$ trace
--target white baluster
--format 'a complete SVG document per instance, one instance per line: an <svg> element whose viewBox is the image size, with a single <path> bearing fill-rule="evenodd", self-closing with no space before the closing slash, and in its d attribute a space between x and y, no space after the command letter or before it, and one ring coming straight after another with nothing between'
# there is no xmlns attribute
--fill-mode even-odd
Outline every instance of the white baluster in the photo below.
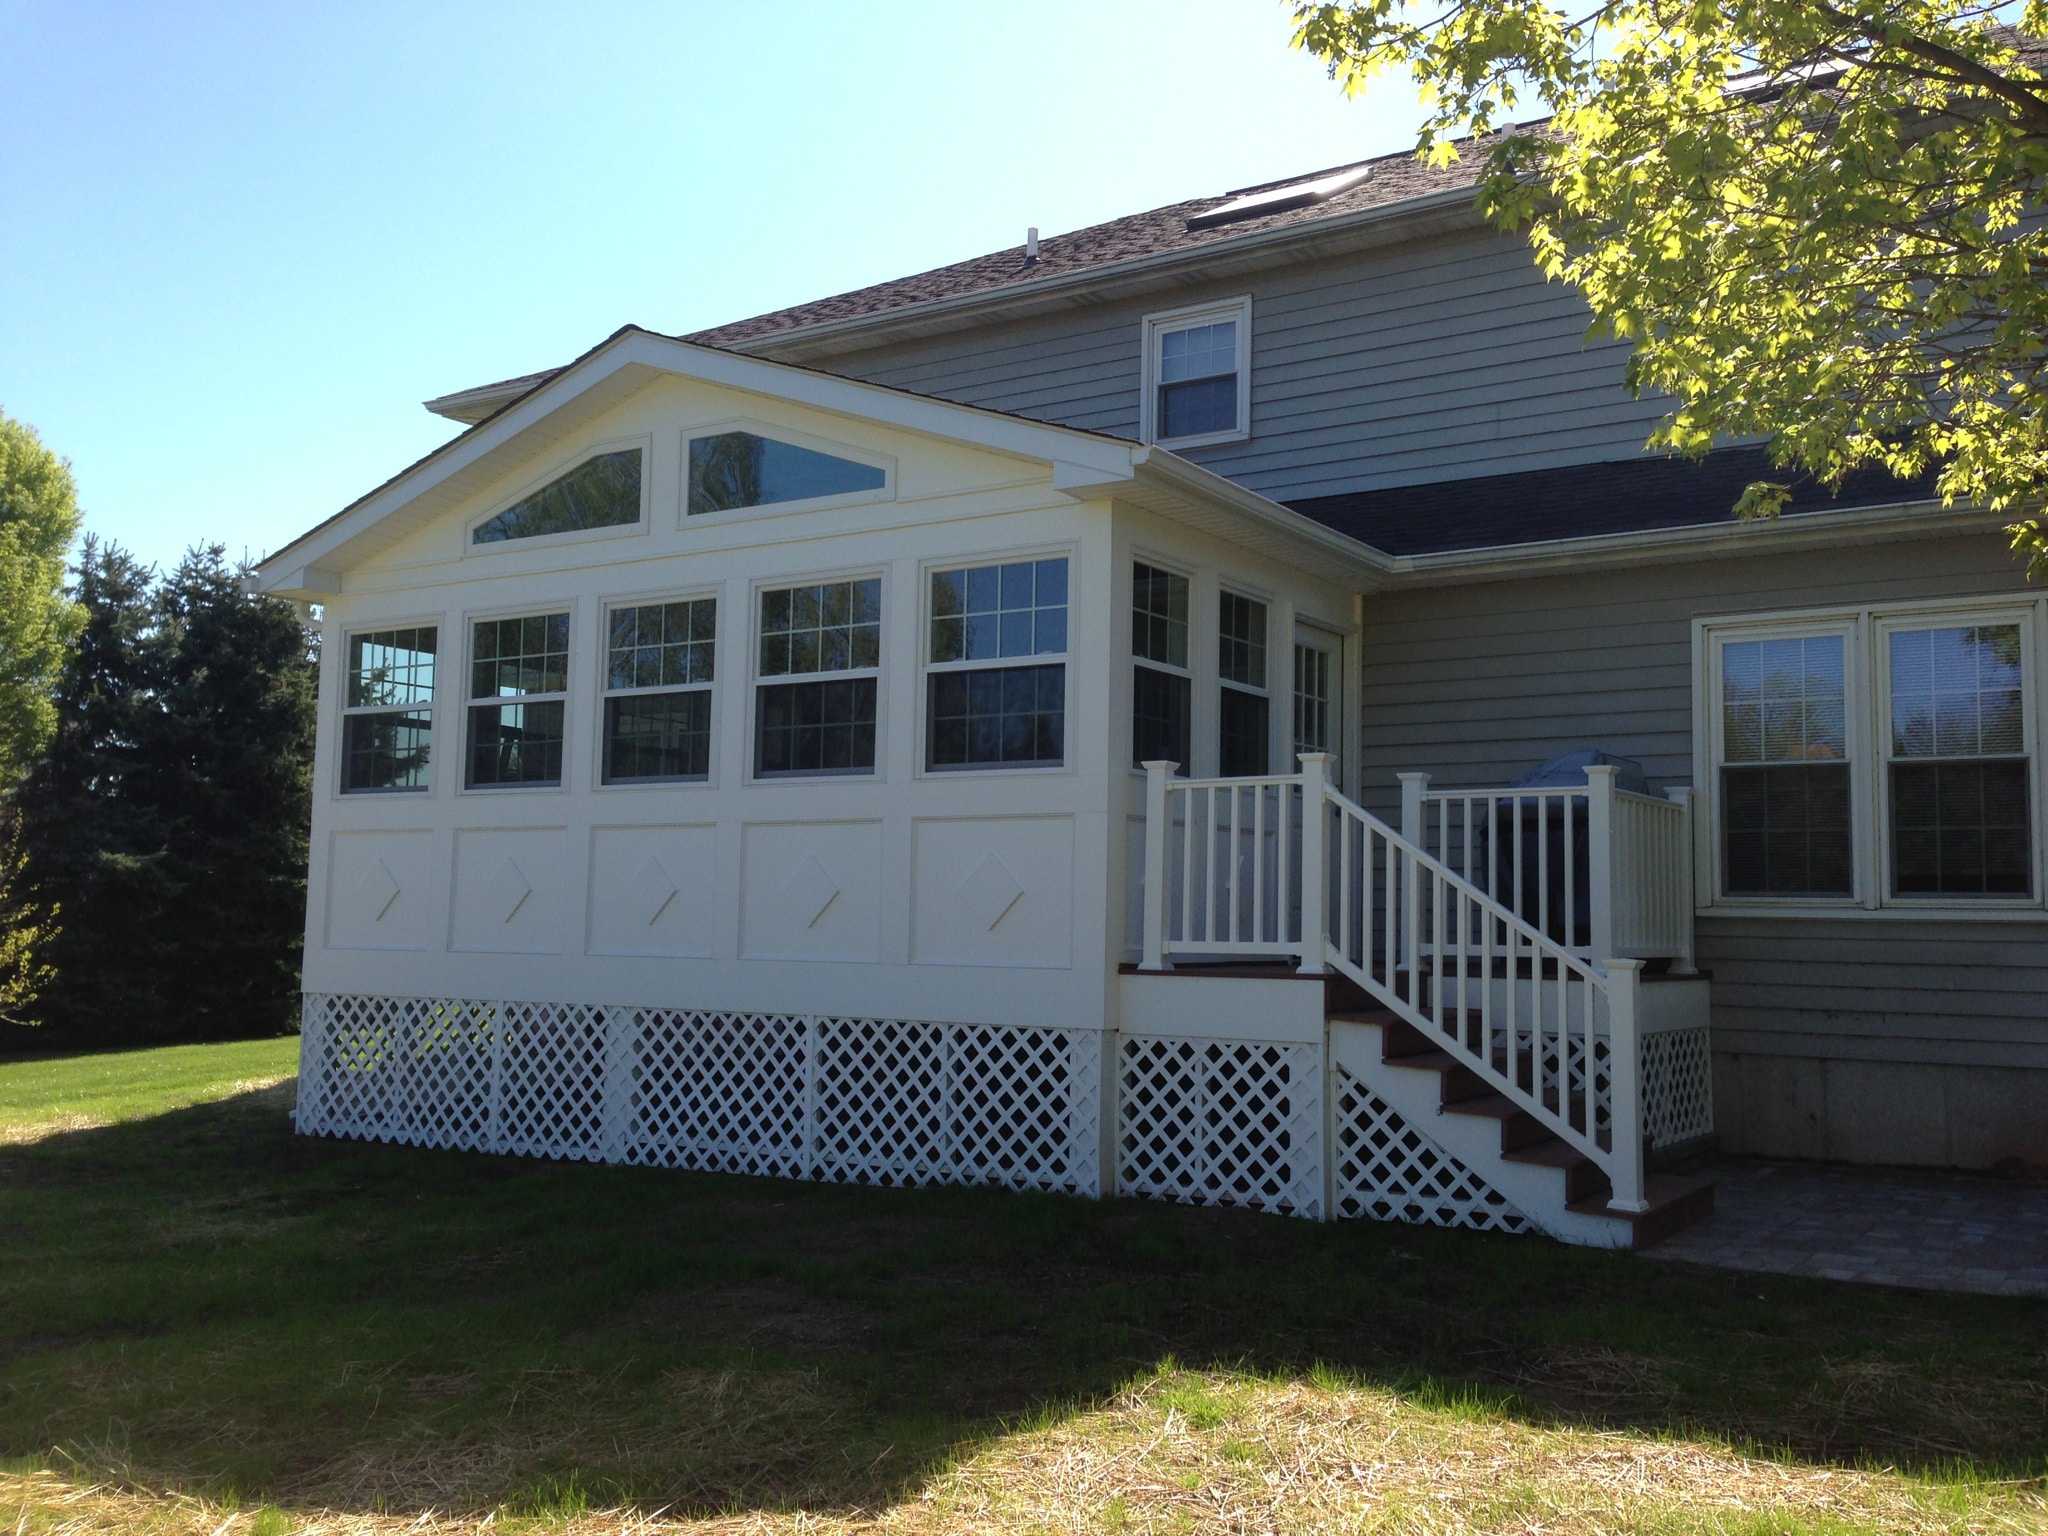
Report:
<svg viewBox="0 0 2048 1536"><path fill-rule="evenodd" d="M1677 828L1674 843L1676 868L1670 880L1674 901L1675 936L1677 952L1672 969L1675 975L1696 975L1693 837L1694 794L1690 786L1667 787L1666 797L1678 807Z"/></svg>
<svg viewBox="0 0 2048 1536"><path fill-rule="evenodd" d="M1604 966L1614 955L1613 897L1617 888L1617 872L1614 862L1613 816L1616 767L1611 764L1587 766L1588 794L1588 822L1591 959L1596 966Z"/></svg>
<svg viewBox="0 0 2048 1536"><path fill-rule="evenodd" d="M1326 797L1328 767L1332 756L1324 752L1300 753L1303 802L1303 845L1301 858L1302 908L1301 959L1298 969L1300 974L1322 974L1326 972L1327 918L1327 877L1326 844L1330 815Z"/></svg>
<svg viewBox="0 0 2048 1536"><path fill-rule="evenodd" d="M1622 1211L1637 1212L1647 1210L1640 1086L1640 1043L1637 1018L1642 961L1630 959L1614 959L1609 962L1608 1004L1610 1052L1610 1086L1612 1207Z"/></svg>
<svg viewBox="0 0 2048 1536"><path fill-rule="evenodd" d="M1166 843L1170 831L1167 818L1167 791L1176 763L1152 759L1143 765L1146 771L1146 837L1145 842L1142 970L1165 971L1166 891Z"/></svg>

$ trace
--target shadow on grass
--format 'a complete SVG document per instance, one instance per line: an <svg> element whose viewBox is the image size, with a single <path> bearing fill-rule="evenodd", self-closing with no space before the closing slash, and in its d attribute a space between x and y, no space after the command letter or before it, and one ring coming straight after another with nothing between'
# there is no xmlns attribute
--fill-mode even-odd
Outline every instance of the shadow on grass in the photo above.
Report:
<svg viewBox="0 0 2048 1536"><path fill-rule="evenodd" d="M2047 1458L2048 1304L1904 1293L1700 1270L1507 1237L967 1190L874 1190L440 1153L291 1136L291 1086L0 1150L0 1452L62 1449L92 1476L134 1476L199 1494L352 1510L548 1511L566 1498L683 1512L874 1509L912 1494L935 1470L1006 1429L1098 1406L1160 1362L1390 1387L1431 1406L1476 1403L1530 1423L1705 1435L1819 1464L1882 1464L1986 1477L2039 1475Z"/></svg>

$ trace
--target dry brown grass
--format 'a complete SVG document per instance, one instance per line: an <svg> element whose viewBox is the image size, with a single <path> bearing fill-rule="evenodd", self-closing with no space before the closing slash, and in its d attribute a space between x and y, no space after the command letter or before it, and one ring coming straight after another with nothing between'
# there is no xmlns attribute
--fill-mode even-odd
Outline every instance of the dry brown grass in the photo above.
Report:
<svg viewBox="0 0 2048 1536"><path fill-rule="evenodd" d="M825 1516L772 1508L685 1519L657 1509L563 1507L460 1514L470 1488L504 1484L507 1467L470 1464L441 1447L416 1459L328 1465L313 1480L326 1495L289 1510L238 1510L154 1486L138 1475L94 1482L53 1469L0 1475L0 1531L20 1536L284 1536L450 1536L467 1532L543 1530L583 1536L611 1533L873 1532L887 1536L1088 1531L1227 1533L1343 1530L1421 1536L1483 1530L1538 1536L1608 1536L1613 1533L1863 1532L2035 1536L2048 1529L2048 1489L2038 1482L1927 1481L1880 1469L1854 1470L1747 1456L1704 1440L1540 1427L1472 1405L1419 1403L1382 1388L1179 1371L1148 1377L1104 1406L995 1438L890 1508ZM713 1381L686 1383L699 1411L679 1418L675 1433L693 1435L739 1401ZM517 1456L517 1448L499 1444L488 1455Z"/></svg>
<svg viewBox="0 0 2048 1536"><path fill-rule="evenodd" d="M95 1129L120 1122L127 1117L119 1113L59 1112L48 1117L30 1121L0 1121L0 1146L25 1146L67 1133ZM271 1090L295 1080L295 1074L279 1074L239 1079L223 1084L218 1092L208 1097L222 1099Z"/></svg>

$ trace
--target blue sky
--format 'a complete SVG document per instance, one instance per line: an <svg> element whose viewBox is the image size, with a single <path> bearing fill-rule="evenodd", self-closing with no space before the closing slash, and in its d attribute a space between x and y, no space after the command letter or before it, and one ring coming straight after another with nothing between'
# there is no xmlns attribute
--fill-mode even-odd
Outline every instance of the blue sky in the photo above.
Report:
<svg viewBox="0 0 2048 1536"><path fill-rule="evenodd" d="M260 556L456 432L419 408L425 397L564 361L628 320L669 332L703 327L1017 243L1030 223L1047 235L1167 202L1408 146L1418 109L1404 84L1347 103L1313 62L1291 51L1279 0L1174 0L1170 3L909 4L166 6L0 0L10 57L0 107L7 226L0 233L0 410L31 423L74 465L89 528L161 563L199 540Z"/></svg>

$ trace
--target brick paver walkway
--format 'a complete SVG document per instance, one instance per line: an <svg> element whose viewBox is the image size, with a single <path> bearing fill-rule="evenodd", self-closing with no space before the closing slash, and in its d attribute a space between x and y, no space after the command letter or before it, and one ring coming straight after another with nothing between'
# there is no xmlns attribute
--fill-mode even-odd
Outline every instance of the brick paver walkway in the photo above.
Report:
<svg viewBox="0 0 2048 1536"><path fill-rule="evenodd" d="M1711 1168L1717 1186L1715 1212L1708 1220L1647 1251L1647 1256L1743 1270L1783 1273L1897 1286L2010 1295L2048 1296L2048 1185L1940 1173L1732 1161Z"/></svg>

